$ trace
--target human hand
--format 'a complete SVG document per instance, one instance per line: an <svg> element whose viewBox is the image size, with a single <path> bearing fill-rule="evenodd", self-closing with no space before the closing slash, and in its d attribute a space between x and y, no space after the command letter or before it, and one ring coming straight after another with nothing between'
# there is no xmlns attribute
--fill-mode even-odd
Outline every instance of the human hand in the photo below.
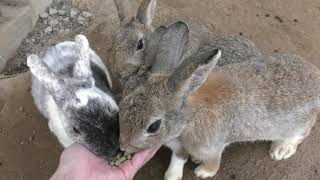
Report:
<svg viewBox="0 0 320 180"><path fill-rule="evenodd" d="M93 154L86 148L82 145L78 144L74 144L69 147L65 149L60 158L60 162L58 168L50 180L131 180L140 168L148 161L152 158L158 149L159 148L144 150L135 154L131 160L128 160L121 164L117 167L111 166L104 160L98 157Z"/></svg>

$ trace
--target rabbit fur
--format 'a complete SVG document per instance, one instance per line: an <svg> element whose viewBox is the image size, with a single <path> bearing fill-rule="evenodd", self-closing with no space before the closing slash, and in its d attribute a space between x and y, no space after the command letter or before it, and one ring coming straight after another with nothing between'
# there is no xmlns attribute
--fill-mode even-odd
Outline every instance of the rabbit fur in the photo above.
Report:
<svg viewBox="0 0 320 180"><path fill-rule="evenodd" d="M147 148L163 145L168 146L173 152L170 164L165 174L165 180L177 180L183 177L183 167L189 155L201 163L194 172L197 177L206 178L214 176L219 169L222 153L226 146L236 142L264 140L272 141L270 155L275 160L287 159L295 153L299 144L308 136L317 118L320 106L320 72L318 68L295 55L285 54L278 54L265 58L258 57L238 62L217 66L223 55L221 50L203 46L182 62L169 74L152 73L147 81L125 97L120 102L119 120L120 124L120 146L123 151L134 152ZM181 43L175 48L159 47L155 61L176 61L186 53L188 43ZM184 42L188 41L188 28L184 27L172 34L172 38ZM168 44L160 42L160 46L168 46ZM177 33L183 33L183 36L175 35Z"/></svg>
<svg viewBox="0 0 320 180"><path fill-rule="evenodd" d="M89 47L89 43L86 37L82 35L77 35L74 42L68 41L60 43L50 48L42 56L32 55L28 57L27 62L32 74L32 94L36 105L39 110L49 121L49 128L55 134L62 145L66 147L76 142L84 145L97 155L105 159L110 160L119 151L119 139L118 106L114 100L111 90L112 84L109 72L97 54Z"/></svg>
<svg viewBox="0 0 320 180"><path fill-rule="evenodd" d="M154 65L154 53L158 46L157 45L163 35L167 33L167 27L163 26L155 28L152 24L156 8L156 0L143 0L140 5L136 14L132 10L131 0L114 0L117 8L120 21L120 28L115 32L109 64L110 64L112 74L115 78L116 89L125 95L132 91L140 82L143 82L142 74L147 72L149 66L161 67L164 68L161 64ZM218 63L219 66L226 64L252 59L260 60L262 56L260 51L253 42L239 35L218 35L211 32L204 26L199 23L188 21L183 21L188 26L189 34L188 49L183 56L178 62L173 62L171 67L166 69L158 69L158 73L171 73L174 68L182 61L195 52L196 52L199 47L208 46L219 48L222 52L222 56ZM170 29L174 29L176 22L168 26ZM142 49L140 46L142 42Z"/></svg>

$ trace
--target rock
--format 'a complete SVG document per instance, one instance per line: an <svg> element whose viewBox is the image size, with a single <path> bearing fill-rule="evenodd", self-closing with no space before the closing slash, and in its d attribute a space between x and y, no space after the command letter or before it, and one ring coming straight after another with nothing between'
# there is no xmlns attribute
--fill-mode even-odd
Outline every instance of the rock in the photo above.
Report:
<svg viewBox="0 0 320 180"><path fill-rule="evenodd" d="M80 16L77 18L78 23L82 25L85 24L85 18L84 18Z"/></svg>
<svg viewBox="0 0 320 180"><path fill-rule="evenodd" d="M58 14L61 15L61 16L66 14L66 11L64 10L58 10Z"/></svg>
<svg viewBox="0 0 320 180"><path fill-rule="evenodd" d="M58 13L59 12L55 9L51 8L49 8L49 13L50 15L54 15Z"/></svg>
<svg viewBox="0 0 320 180"><path fill-rule="evenodd" d="M40 13L39 16L40 18L47 19L49 16L50 15L46 12L42 12L44 13Z"/></svg>
<svg viewBox="0 0 320 180"><path fill-rule="evenodd" d="M52 32L53 30L54 29L50 26L48 27L44 30L45 35L46 34L48 34Z"/></svg>
<svg viewBox="0 0 320 180"><path fill-rule="evenodd" d="M85 21L79 21L77 22L81 25L84 25L85 23Z"/></svg>
<svg viewBox="0 0 320 180"><path fill-rule="evenodd" d="M69 22L70 20L70 18L68 17L64 18L61 20L64 22Z"/></svg>
<svg viewBox="0 0 320 180"><path fill-rule="evenodd" d="M70 18L76 18L76 17L78 14L78 12L73 9L71 9L70 14Z"/></svg>
<svg viewBox="0 0 320 180"><path fill-rule="evenodd" d="M48 24L53 27L55 26L60 22L56 19L52 19L48 21L50 22Z"/></svg>
<svg viewBox="0 0 320 180"><path fill-rule="evenodd" d="M83 12L82 15L86 18L88 18L92 16L92 13L88 12Z"/></svg>
<svg viewBox="0 0 320 180"><path fill-rule="evenodd" d="M84 20L86 19L81 16L80 16L76 19L79 21L86 21Z"/></svg>

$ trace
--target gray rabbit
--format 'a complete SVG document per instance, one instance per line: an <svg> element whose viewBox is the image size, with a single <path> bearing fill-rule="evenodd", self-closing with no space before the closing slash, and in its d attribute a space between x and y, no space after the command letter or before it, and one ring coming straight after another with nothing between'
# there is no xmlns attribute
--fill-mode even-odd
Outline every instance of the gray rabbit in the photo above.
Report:
<svg viewBox="0 0 320 180"><path fill-rule="evenodd" d="M272 141L270 155L275 160L287 159L295 153L299 144L308 136L317 118L320 108L320 69L305 61L301 57L287 54L276 54L270 57L258 60L254 58L244 61L217 66L221 57L221 50L212 48L208 46L203 46L183 61L175 68L170 64L162 64L162 69L168 69L171 73L164 74L151 71L151 75L146 82L138 87L121 101L119 117L120 125L120 146L123 151L136 152L143 149L161 145L167 145L173 152L170 164L165 174L165 180L178 180L182 178L184 165L190 154L200 165L193 171L197 177L206 178L214 176L219 168L222 154L226 146L236 142L264 140ZM179 61L188 48L188 27L181 24L179 28L170 35L171 41L181 43L171 46L170 42L160 42L155 61Z"/></svg>
<svg viewBox="0 0 320 180"><path fill-rule="evenodd" d="M152 24L156 9L156 0L143 0L140 5L136 13L132 11L131 0L114 0L117 8L120 21L120 27L115 33L112 48L112 55L110 59L110 65L112 74L116 79L117 86L119 86L118 90L122 91L124 89L124 95L133 90L132 89L142 80L140 76L145 72L147 72L149 66L154 66L154 59L155 51L158 43L167 30L167 27L163 26L155 28ZM184 23L188 26L189 32L189 38L187 50L181 59L178 59L178 62L171 62L171 65L177 66L182 61L195 52L196 52L199 47L208 46L219 48L222 52L222 56L217 65L221 66L225 64L233 63L250 59L260 60L262 56L260 51L253 42L239 35L218 35L209 31L204 25L190 21L177 22L178 23ZM172 24L168 27L174 30L176 22ZM159 73L170 73L168 72L161 72L159 68ZM139 77L135 77L136 74L140 74Z"/></svg>
<svg viewBox="0 0 320 180"><path fill-rule="evenodd" d="M75 142L83 144L94 153L99 156L109 160L119 151L119 131L118 114L119 108L113 98L111 91L112 84L109 73L107 69L99 57L89 46L87 38L82 35L77 35L74 42L64 42L52 47L41 57L34 55L29 56L27 62L32 74L32 94L36 105L40 111L49 121L49 128L57 137L60 142L65 148Z"/></svg>

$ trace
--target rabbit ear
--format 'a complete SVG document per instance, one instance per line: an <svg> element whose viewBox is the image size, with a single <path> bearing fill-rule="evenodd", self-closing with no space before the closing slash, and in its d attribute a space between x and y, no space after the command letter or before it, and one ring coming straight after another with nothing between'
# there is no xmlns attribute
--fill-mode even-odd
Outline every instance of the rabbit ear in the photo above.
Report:
<svg viewBox="0 0 320 180"><path fill-rule="evenodd" d="M60 89L60 82L53 72L51 72L46 64L42 60L41 61L37 55L30 55L27 59L27 66L29 67L32 74L33 75L47 87L50 91L54 91L55 90Z"/></svg>
<svg viewBox="0 0 320 180"><path fill-rule="evenodd" d="M138 9L137 16L136 14L136 19L141 22L141 23L145 25L146 28L151 30L153 29L152 22L155 14L156 8L156 0L143 0Z"/></svg>
<svg viewBox="0 0 320 180"><path fill-rule="evenodd" d="M167 30L168 28L164 26L160 26L153 32L148 34L146 42L146 50L144 51L145 55L144 58L145 64L150 65L153 63L156 57L158 51L159 43L163 35Z"/></svg>
<svg viewBox="0 0 320 180"><path fill-rule="evenodd" d="M76 77L82 79L88 78L92 76L92 74L90 66L90 50L89 43L87 39L84 35L77 35L75 38L76 46L78 57L77 61L73 70L73 74L75 78Z"/></svg>
<svg viewBox="0 0 320 180"><path fill-rule="evenodd" d="M131 0L114 0L118 13L120 21L121 22L125 20L126 18L131 17L133 16L131 11L132 7Z"/></svg>
<svg viewBox="0 0 320 180"><path fill-rule="evenodd" d="M167 75L171 74L173 70L177 65L187 50L187 46L189 38L189 33L188 26L183 22L179 21L169 26L165 33L163 35L159 43L158 47L158 51L154 62L152 66L152 75L162 74Z"/></svg>
<svg viewBox="0 0 320 180"><path fill-rule="evenodd" d="M178 93L183 96L187 95L196 90L203 84L221 56L221 51L218 49L213 49L209 50L205 49L200 49L198 52L182 62L181 64L175 71L167 80L167 87L171 92Z"/></svg>

